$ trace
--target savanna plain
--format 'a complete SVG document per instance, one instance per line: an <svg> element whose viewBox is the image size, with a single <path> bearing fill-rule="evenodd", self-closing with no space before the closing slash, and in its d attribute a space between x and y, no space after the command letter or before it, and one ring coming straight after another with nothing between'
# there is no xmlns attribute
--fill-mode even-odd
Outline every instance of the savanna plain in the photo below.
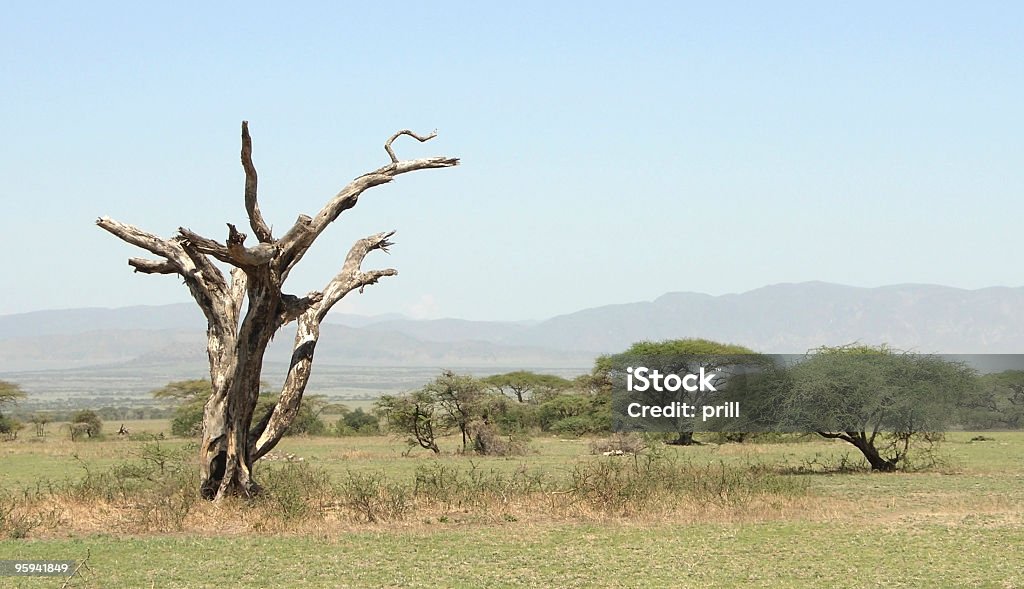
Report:
<svg viewBox="0 0 1024 589"><path fill-rule="evenodd" d="M895 473L870 473L854 448L839 441L796 437L678 447L654 439L534 437L519 456L489 457L462 455L457 437L443 438L440 455L414 448L394 436L290 437L257 466L256 477L265 488L258 498L211 503L198 498L195 441L171 436L166 420L126 422L131 435L72 442L55 422L43 436L24 436L0 444L0 560L73 560L84 564L73 578L0 576L0 587L808 587L1024 587L1024 432L952 433L921 468Z"/></svg>

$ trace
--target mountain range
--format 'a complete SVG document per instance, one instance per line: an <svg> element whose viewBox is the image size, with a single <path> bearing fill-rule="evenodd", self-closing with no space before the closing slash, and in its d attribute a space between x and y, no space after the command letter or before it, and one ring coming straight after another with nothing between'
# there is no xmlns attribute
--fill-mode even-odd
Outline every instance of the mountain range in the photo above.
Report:
<svg viewBox="0 0 1024 589"><path fill-rule="evenodd" d="M819 346L851 343L886 344L903 350L964 354L1021 353L1024 349L1024 288L995 287L973 290L914 284L864 288L817 282L770 285L744 293L715 296L686 292L668 293L652 301L600 306L539 321L506 322L453 319L418 320L396 315L365 316L338 314L327 317L318 347L314 372L345 374L344 367L372 367L374 375L415 368L419 372L451 368L480 373L529 368L568 375L586 372L597 354L621 351L635 341L698 337L744 345L761 352L801 353ZM151 375L138 385L152 388L182 374L201 375L206 371L205 327L202 315L193 304L57 310L0 316L0 379L37 382L87 381L90 374ZM292 337L286 330L279 334L268 353L267 377L283 372Z"/></svg>

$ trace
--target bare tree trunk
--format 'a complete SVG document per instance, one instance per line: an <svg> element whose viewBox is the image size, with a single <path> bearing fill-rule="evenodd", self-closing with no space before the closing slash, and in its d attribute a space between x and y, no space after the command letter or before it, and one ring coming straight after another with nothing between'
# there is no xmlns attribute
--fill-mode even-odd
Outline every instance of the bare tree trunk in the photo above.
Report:
<svg viewBox="0 0 1024 589"><path fill-rule="evenodd" d="M255 462L276 446L298 412L309 377L320 324L334 304L350 292L376 283L380 278L398 274L395 269L361 270L362 263L367 254L378 249L387 253L393 231L375 234L357 241L349 251L341 271L321 290L301 297L283 293L283 285L290 272L321 233L345 211L355 206L364 190L392 181L398 175L418 170L456 166L457 158L439 157L399 161L390 144L403 134L424 142L437 135L419 136L406 129L393 134L384 145L392 163L352 180L313 217L302 215L280 239L275 239L260 212L257 200L257 174L251 158L252 148L247 122L243 122L241 158L246 177L244 199L249 224L260 243L250 248L243 245L247 236L230 223L224 244L180 227L176 236L165 239L105 217L98 218L97 225L125 241L148 251L161 259L130 258L129 263L138 273L175 274L182 278L207 319L208 353L212 391L204 409L203 436L200 448L201 494L210 500L230 496L253 496L260 491L252 473ZM293 321L298 323L290 365L276 405L253 426L254 412L258 401L264 355L269 342L282 326ZM233 267L228 280L214 260ZM241 316L242 301L248 302L245 315Z"/></svg>
<svg viewBox="0 0 1024 589"><path fill-rule="evenodd" d="M897 460L892 459L888 459L882 456L874 444L875 434L869 435L865 432L852 431L842 432L825 432L819 431L818 434L823 437L831 439L840 439L855 446L862 454L868 462L873 471L884 472L896 472L898 468Z"/></svg>
<svg viewBox="0 0 1024 589"><path fill-rule="evenodd" d="M690 446L696 443L694 439L692 431L678 431L676 439L670 442L671 445Z"/></svg>

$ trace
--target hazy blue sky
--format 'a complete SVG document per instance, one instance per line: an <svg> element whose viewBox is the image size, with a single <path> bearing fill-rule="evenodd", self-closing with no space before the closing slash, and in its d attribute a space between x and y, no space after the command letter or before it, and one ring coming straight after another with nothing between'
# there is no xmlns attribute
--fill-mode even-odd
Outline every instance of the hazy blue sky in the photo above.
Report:
<svg viewBox="0 0 1024 589"><path fill-rule="evenodd" d="M92 225L103 214L168 236L181 224L222 239L226 220L245 226L239 158L239 121L250 120L264 213L280 235L300 212L312 214L349 179L388 161L381 144L395 129L439 130L439 137L428 144L396 143L399 156L449 155L463 158L459 169L420 172L370 192L326 234L289 281L293 293L319 288L336 272L352 240L379 230L398 229L393 254L370 257L367 267L396 266L401 274L342 302L344 311L502 319L540 318L602 304L652 299L668 291L739 292L778 282L820 280L865 286L920 281L969 288L1024 284L1019 256L1024 210L1024 13L1019 3L647 3L628 8L627 3L375 3L375 8L321 4L247 3L242 5L48 2L7 4L0 24L2 104L0 111L0 229L5 247L0 314L50 308L166 303L191 300L174 277L133 275L125 260L138 251Z"/></svg>

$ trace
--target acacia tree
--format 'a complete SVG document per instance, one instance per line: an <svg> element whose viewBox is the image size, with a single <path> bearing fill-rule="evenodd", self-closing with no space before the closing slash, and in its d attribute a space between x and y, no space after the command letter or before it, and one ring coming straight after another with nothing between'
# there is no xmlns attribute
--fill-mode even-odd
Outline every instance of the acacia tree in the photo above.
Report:
<svg viewBox="0 0 1024 589"><path fill-rule="evenodd" d="M0 380L0 410L2 410L5 405L15 403L20 399L24 399L26 395L17 384Z"/></svg>
<svg viewBox="0 0 1024 589"><path fill-rule="evenodd" d="M438 436L446 433L444 425L434 421L438 402L434 391L425 388L414 392L395 397L384 395L375 403L378 413L385 415L388 421L388 427L391 431L408 435L407 441L411 449L417 445L439 455L440 450L436 442Z"/></svg>
<svg viewBox="0 0 1024 589"><path fill-rule="evenodd" d="M701 339L677 339L657 342L643 341L634 343L624 352L608 357L599 358L595 370L603 370L610 374L618 371L618 380L625 380L623 370L629 366L644 366L658 370L662 375L674 374L678 375L695 374L700 370L721 374L712 378L713 385L720 389L727 381L727 375L735 368L740 368L764 359L747 347ZM701 390L688 391L681 389L670 396L652 391L648 393L656 405L664 401L684 402L694 406L702 406L719 393ZM678 417L676 423L677 438L670 444L688 446L694 444L694 418Z"/></svg>
<svg viewBox="0 0 1024 589"><path fill-rule="evenodd" d="M130 258L128 263L137 273L177 275L182 279L207 319L208 353L212 390L204 410L202 442L199 449L201 492L206 499L217 499L231 495L253 496L260 489L253 477L253 464L275 446L297 414L310 373L321 323L331 308L349 292L375 283L381 278L398 274L395 269L362 270L363 259L372 251L388 251L394 231L381 232L355 241L345 259L341 270L321 290L299 296L283 292L288 275L319 236L368 189L391 182L399 175L414 171L455 166L459 159L444 156L400 161L391 147L394 140L405 134L422 142L436 137L436 132L422 137L406 129L393 134L384 145L391 161L387 165L362 175L349 182L312 217L302 214L282 236L276 238L260 211L257 199L257 173L252 158L252 143L246 120L242 122L241 162L245 173L244 203L249 223L258 243L247 247L246 235L229 222L226 241L220 242L182 227L168 239L103 216L96 221L100 227L128 243L148 251L158 259ZM298 322L290 363L277 403L253 424L265 351L272 337L287 323ZM231 268L227 277L217 262Z"/></svg>
<svg viewBox="0 0 1024 589"><path fill-rule="evenodd" d="M544 374L539 374L528 371L517 371L494 375L481 379L483 384L502 394L515 398L520 404L529 401L537 401L539 397L545 397L557 392L567 389L573 384L569 381L559 376Z"/></svg>
<svg viewBox="0 0 1024 589"><path fill-rule="evenodd" d="M778 414L777 423L790 430L816 432L824 438L841 440L855 446L864 456L873 471L895 472L907 461L909 452L916 446L932 444L941 438L939 432L956 418L958 405L977 385L977 372L962 362L946 360L938 356L903 352L883 346L850 345L820 348L809 353L806 358L788 370L786 386L770 389L777 395L768 401Z"/></svg>
<svg viewBox="0 0 1024 589"><path fill-rule="evenodd" d="M5 405L15 403L26 396L17 384L12 383L0 380L0 434L4 434L12 439L16 437L18 431L23 427L21 423L11 418L5 417L2 411Z"/></svg>
<svg viewBox="0 0 1024 589"><path fill-rule="evenodd" d="M102 420L96 412L91 410L80 410L73 414L70 421L72 439L75 439L77 433L84 433L87 437L91 438L99 436L102 431Z"/></svg>

